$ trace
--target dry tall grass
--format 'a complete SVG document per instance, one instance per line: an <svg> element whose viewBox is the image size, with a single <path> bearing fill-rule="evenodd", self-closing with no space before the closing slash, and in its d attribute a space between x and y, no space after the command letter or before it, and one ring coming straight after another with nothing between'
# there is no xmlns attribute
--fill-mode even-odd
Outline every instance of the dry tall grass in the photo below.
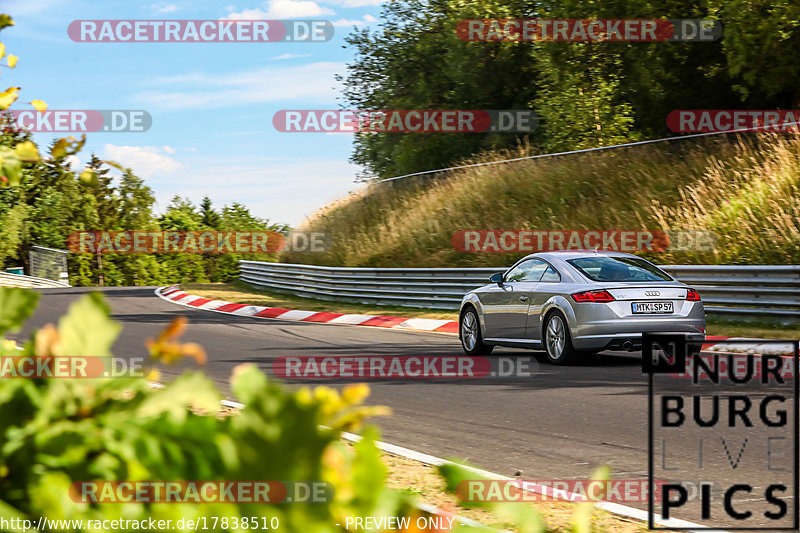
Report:
<svg viewBox="0 0 800 533"><path fill-rule="evenodd" d="M334 248L327 254L285 254L281 261L354 266L449 266L508 265L522 254L481 254L457 252L450 243L454 232L464 229L514 229L557 230L602 229L706 229L718 233L720 247L716 253L700 252L650 255L656 262L709 263L799 263L800 255L800 136L762 136L678 142L667 145L654 145L459 170L437 178L429 177L374 186L325 208L308 221L307 227L330 232ZM480 160L502 159L519 154L488 154Z"/></svg>

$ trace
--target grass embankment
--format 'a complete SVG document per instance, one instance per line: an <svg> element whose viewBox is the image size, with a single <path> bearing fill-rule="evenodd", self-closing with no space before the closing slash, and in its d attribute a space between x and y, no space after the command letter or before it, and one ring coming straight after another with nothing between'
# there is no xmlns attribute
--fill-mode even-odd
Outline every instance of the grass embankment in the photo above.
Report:
<svg viewBox="0 0 800 533"><path fill-rule="evenodd" d="M722 264L787 264L800 262L800 134L759 134L738 138L732 137L684 141L458 170L435 179L429 177L375 185L325 208L307 221L306 228L328 231L334 243L329 253L284 254L280 261L345 266L410 267L477 266L507 266L525 254L463 253L455 250L450 242L455 231L470 229L525 230L711 230L719 236L717 252L686 252L646 256L657 263ZM502 159L519 154L487 154L482 160Z"/></svg>
<svg viewBox="0 0 800 533"><path fill-rule="evenodd" d="M456 311L426 309L409 307L368 305L353 303L333 302L257 290L242 282L238 281L231 283L182 283L181 288L187 292L208 298L252 305L311 311L398 316L413 318L427 318L457 320L458 316ZM800 325L786 325L768 322L736 322L712 319L708 322L708 335L731 337L741 337L787 339L800 339Z"/></svg>

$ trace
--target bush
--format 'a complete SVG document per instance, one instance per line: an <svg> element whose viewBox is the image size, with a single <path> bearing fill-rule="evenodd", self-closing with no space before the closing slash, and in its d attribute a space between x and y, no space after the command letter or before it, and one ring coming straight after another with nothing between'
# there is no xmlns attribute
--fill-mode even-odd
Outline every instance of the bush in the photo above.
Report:
<svg viewBox="0 0 800 533"><path fill-rule="evenodd" d="M144 378L72 379L6 379L0 387L0 517L35 520L84 519L84 527L69 528L76 531L101 531L85 520L124 519L195 519L201 516L239 518L240 528L212 528L218 531L248 530L243 524L244 517L277 518L280 532L340 532L347 516L407 516L417 513L409 497L384 488L384 470L370 430L352 450L340 443L341 431L358 428L365 417L380 412L361 405L368 392L366 385L352 385L338 393L326 386L289 392L250 365L236 367L231 382L232 393L247 406L234 416L218 416L220 394L211 381L198 372L190 370L162 388L154 389ZM68 493L73 482L90 480L115 481L122 480L323 481L334 485L333 501L318 504L120 503L90 504L72 500ZM56 327L45 327L20 349L12 342L3 340L0 356L76 356L89 354L107 357L120 328L110 320L108 308L97 293L75 302ZM19 328L34 309L38 294L29 290L0 288L0 334ZM202 360L202 349L172 341L181 328L172 325L157 341L148 343L155 361L165 361L190 353Z"/></svg>

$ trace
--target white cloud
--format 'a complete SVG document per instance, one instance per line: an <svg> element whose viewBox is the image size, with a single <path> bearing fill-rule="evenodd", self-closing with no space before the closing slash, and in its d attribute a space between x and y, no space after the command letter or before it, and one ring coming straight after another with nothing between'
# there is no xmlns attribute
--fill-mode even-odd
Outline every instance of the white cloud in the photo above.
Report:
<svg viewBox="0 0 800 533"><path fill-rule="evenodd" d="M178 10L178 6L174 4L154 3L150 7L153 12L158 14L162 14L174 12Z"/></svg>
<svg viewBox="0 0 800 533"><path fill-rule="evenodd" d="M263 19L283 19L317 17L336 14L331 9L321 6L315 2L310 0L269 0L262 5L263 8L248 9L238 12L232 12L228 14L227 19L236 20Z"/></svg>
<svg viewBox="0 0 800 533"><path fill-rule="evenodd" d="M341 27L358 26L365 25L378 21L372 16L367 14L361 20L355 19L340 19L332 22L333 26Z"/></svg>
<svg viewBox="0 0 800 533"><path fill-rule="evenodd" d="M383 4L386 0L327 0L327 4L338 5L347 8L359 7L374 6L379 6Z"/></svg>
<svg viewBox="0 0 800 533"><path fill-rule="evenodd" d="M65 158L65 161L71 170L75 171L83 168L82 167L80 160L76 155L70 155Z"/></svg>
<svg viewBox="0 0 800 533"><path fill-rule="evenodd" d="M163 146L162 147L163 151L169 154L173 154L176 153L176 150L170 146L166 145L165 145Z"/></svg>
<svg viewBox="0 0 800 533"><path fill-rule="evenodd" d="M257 8L255 9L249 9L241 11L235 12L231 12L224 18L230 20L259 20L268 19L269 17L266 11Z"/></svg>
<svg viewBox="0 0 800 533"><path fill-rule="evenodd" d="M53 11L53 9L65 3L65 0L38 0L35 2L28 0L7 0L3 2L2 9L4 13L12 14L12 18L16 18L24 16L29 16L41 14Z"/></svg>
<svg viewBox="0 0 800 533"><path fill-rule="evenodd" d="M218 108L260 103L294 100L307 100L334 103L339 91L339 83L335 79L335 75L344 71L346 66L342 63L330 62L318 62L294 67L268 68L232 73L215 72L211 73L194 73L158 79L154 83L164 86L175 85L183 85L187 88L170 91L145 91L134 96L135 100L153 108L174 110L181 109L203 109Z"/></svg>
<svg viewBox="0 0 800 533"><path fill-rule="evenodd" d="M183 165L168 155L164 155L165 149L170 147L142 146L135 146L104 144L104 157L132 169L134 173L146 179L155 174L169 174L181 168Z"/></svg>
<svg viewBox="0 0 800 533"><path fill-rule="evenodd" d="M270 60L281 60L298 58L307 57L308 57L312 54L299 54L289 53L286 53L268 58Z"/></svg>
<svg viewBox="0 0 800 533"><path fill-rule="evenodd" d="M238 201L248 207L254 215L276 222L298 224L319 208L345 195L358 186L352 182L360 167L339 159L323 159L307 158L303 160L248 160L244 162L225 163L202 158L191 163L191 181L157 177L148 181L148 185L155 189L159 210L163 210L175 194L188 197L197 204L205 195L209 195L217 208Z"/></svg>

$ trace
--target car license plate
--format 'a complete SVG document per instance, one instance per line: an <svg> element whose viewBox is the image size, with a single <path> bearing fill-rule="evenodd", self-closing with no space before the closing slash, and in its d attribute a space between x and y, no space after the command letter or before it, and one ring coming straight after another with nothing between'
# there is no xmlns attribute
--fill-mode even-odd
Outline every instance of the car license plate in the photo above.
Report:
<svg viewBox="0 0 800 533"><path fill-rule="evenodd" d="M669 301L663 301L659 302L632 302L632 312L635 314L668 314L673 313L673 302Z"/></svg>

